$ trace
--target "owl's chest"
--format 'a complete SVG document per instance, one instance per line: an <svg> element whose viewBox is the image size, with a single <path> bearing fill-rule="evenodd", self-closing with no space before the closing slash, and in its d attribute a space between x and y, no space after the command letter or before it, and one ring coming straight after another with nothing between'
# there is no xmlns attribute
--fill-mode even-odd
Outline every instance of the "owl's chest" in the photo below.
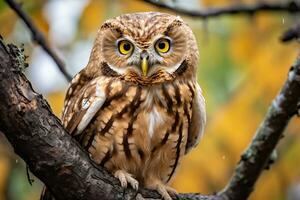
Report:
<svg viewBox="0 0 300 200"><path fill-rule="evenodd" d="M177 101L175 95L175 91L173 91L169 88L165 88L166 90L160 87L161 88L155 88L155 90L145 90L144 98L140 106L136 111L137 113L137 117L135 123L135 134L139 137L143 138L143 142L147 143L150 149L162 142L167 135L177 135L180 130L179 129L180 124L184 125L185 130L187 127L185 123L187 122L186 116L184 112L184 99L180 99L180 105ZM186 106L188 113L189 111L189 106Z"/></svg>
<svg viewBox="0 0 300 200"><path fill-rule="evenodd" d="M152 157L163 158L176 155L179 159L180 148L185 148L189 126L189 121L191 114L191 95L184 91L185 84L176 86L168 85L155 88L127 87L122 87L111 91L106 101L91 124L88 127L82 144L89 147L89 151L94 159L106 167L111 167L126 163L130 169L135 170L141 166L141 163L147 163L148 159L153 161ZM128 160L132 160L134 158L135 162L125 162ZM107 162L107 158L110 158L111 162ZM158 159L157 163L161 163Z"/></svg>
<svg viewBox="0 0 300 200"><path fill-rule="evenodd" d="M166 115L165 117L164 113L159 112L155 105L153 106L151 110L151 111L146 114L145 119L147 126L147 132L149 137L152 138L152 137L156 131L158 127L166 123Z"/></svg>
<svg viewBox="0 0 300 200"><path fill-rule="evenodd" d="M159 129L161 130L165 125L166 127L169 120L169 119L168 115L162 103L160 103L164 100L160 98L159 93L157 90L146 90L145 93L145 99L141 105L138 112L137 122L137 126L140 128L144 129L144 132L148 134L144 135L152 139L152 137L157 135Z"/></svg>

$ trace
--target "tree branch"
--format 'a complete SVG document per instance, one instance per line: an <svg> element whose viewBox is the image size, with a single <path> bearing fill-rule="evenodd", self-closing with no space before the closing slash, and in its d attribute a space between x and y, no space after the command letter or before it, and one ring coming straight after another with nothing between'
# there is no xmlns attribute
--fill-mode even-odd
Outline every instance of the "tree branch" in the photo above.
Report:
<svg viewBox="0 0 300 200"><path fill-rule="evenodd" d="M280 92L270 106L265 118L258 130L248 149L243 154L228 185L224 190L221 195L227 197L232 200L237 200L246 199L254 189L254 185L261 173L268 163L270 156L280 139L283 138L283 133L292 116L296 114L298 101L300 103L300 55L290 70L288 78Z"/></svg>
<svg viewBox="0 0 300 200"><path fill-rule="evenodd" d="M296 23L298 24L295 24L283 33L283 34L280 39L283 42L288 42L295 39L299 41L300 43L300 23Z"/></svg>
<svg viewBox="0 0 300 200"><path fill-rule="evenodd" d="M72 80L72 76L68 74L68 73L65 68L65 66L63 62L53 50L51 49L44 36L36 27L30 18L21 8L20 4L17 3L13 0L5 0L6 2L15 12L23 21L26 25L30 31L32 36L32 39L42 47L47 54L51 57L58 67L61 72L68 81Z"/></svg>
<svg viewBox="0 0 300 200"><path fill-rule="evenodd" d="M178 7L175 7L157 0L144 0L144 2L148 3L155 6L173 11L179 14L185 15L193 17L205 18L218 17L224 15L229 15L246 14L251 15L258 12L262 11L275 12L289 12L291 13L300 12L300 8L299 4L294 1L288 1L288 2L284 4L278 3L276 4L260 3L253 5L235 5L227 7L213 8L208 9L204 10L190 10Z"/></svg>
<svg viewBox="0 0 300 200"><path fill-rule="evenodd" d="M31 85L22 72L26 65L22 52L13 45L5 45L0 39L0 129L6 136L14 148L15 152L27 163L30 169L39 179L43 181L58 200L63 199L87 200L112 199L134 199L139 192L143 197L151 199L159 199L160 197L156 192L148 190L142 188L137 192L130 188L123 189L117 180L103 169L97 166L90 160L88 155L70 135L66 133L59 119L54 116L48 104L41 95L34 92ZM221 192L214 195L184 194L179 194L177 199L222 200L240 200L247 199L254 187L254 185L269 159L271 153L280 139L285 128L291 118L295 113L300 97L300 57L291 69L287 80L283 88L273 102L264 120L250 146L242 156L240 161L231 180L225 189Z"/></svg>
<svg viewBox="0 0 300 200"><path fill-rule="evenodd" d="M103 169L97 166L90 160L88 155L70 135L66 133L59 119L52 114L51 108L41 95L34 92L31 85L22 72L25 66L24 57L19 49L12 45L5 45L1 39L0 42L0 129L6 136L14 148L15 152L26 162L33 174L43 181L58 200L62 199L77 200L94 200L105 199L109 200L128 199L135 199L137 192L130 188L124 189L120 186L119 181L109 174ZM180 194L178 198L183 199L215 200L217 196L206 196L195 194ZM145 197L153 199L158 199L161 197L156 192L140 188L138 192Z"/></svg>

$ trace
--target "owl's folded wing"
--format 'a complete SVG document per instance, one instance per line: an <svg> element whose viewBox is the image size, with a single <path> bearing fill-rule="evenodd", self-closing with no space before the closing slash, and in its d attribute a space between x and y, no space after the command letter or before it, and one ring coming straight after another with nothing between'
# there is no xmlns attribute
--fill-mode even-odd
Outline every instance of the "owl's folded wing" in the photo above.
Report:
<svg viewBox="0 0 300 200"><path fill-rule="evenodd" d="M74 136L79 134L85 129L104 103L106 99L106 95L104 90L99 80L94 80L94 81L87 83L79 92L68 99L66 99L66 104L62 119L64 125L66 129L70 134Z"/></svg>
<svg viewBox="0 0 300 200"><path fill-rule="evenodd" d="M190 127L188 133L188 138L186 148L186 153L188 153L193 147L197 146L203 134L205 123L206 125L206 117L205 104L205 100L203 96L202 97L202 92L200 87L197 83L196 85L195 92L195 98L193 102L192 110L192 114Z"/></svg>

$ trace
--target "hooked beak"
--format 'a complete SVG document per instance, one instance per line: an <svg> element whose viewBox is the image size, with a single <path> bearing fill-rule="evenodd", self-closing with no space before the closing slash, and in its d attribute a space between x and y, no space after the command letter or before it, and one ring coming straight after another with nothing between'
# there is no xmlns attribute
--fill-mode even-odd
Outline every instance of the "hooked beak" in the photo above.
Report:
<svg viewBox="0 0 300 200"><path fill-rule="evenodd" d="M148 62L149 56L148 52L144 51L143 51L140 56L141 60L141 67L143 76L146 76L148 72L148 67L149 69Z"/></svg>

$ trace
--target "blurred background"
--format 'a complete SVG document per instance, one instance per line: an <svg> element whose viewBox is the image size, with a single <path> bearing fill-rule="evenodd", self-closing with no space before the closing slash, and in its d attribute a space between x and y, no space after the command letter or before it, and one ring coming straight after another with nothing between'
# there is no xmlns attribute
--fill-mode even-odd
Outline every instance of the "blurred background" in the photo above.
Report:
<svg viewBox="0 0 300 200"><path fill-rule="evenodd" d="M172 185L180 192L197 192L208 194L215 192L223 188L230 178L242 151L247 147L266 112L269 104L281 87L287 76L287 72L294 61L300 48L296 43L283 44L279 40L282 33L299 19L299 15L283 13L266 13L262 12L252 16L246 15L223 16L206 20L182 16L187 23L191 26L196 36L200 52L200 59L198 71L198 80L203 89L207 104L208 122L205 135L199 146L184 159ZM74 75L86 65L98 27L107 19L125 13L147 11L169 12L166 10L157 8L138 0L25 0L22 7L32 18L39 29L44 33L53 49L57 52L65 63L69 72ZM0 1L0 33L6 41L19 45L24 44L25 54L29 56L27 60L30 67L25 71L35 89L46 97L56 115L60 116L67 85L66 81L52 60L39 46L34 44L27 28L4 1ZM280 143L278 147L278 158L269 171L264 171L258 182L250 200L295 200L300 198L294 196L300 193L300 119L293 119L286 130L284 139ZM31 186L27 180L26 165L15 153L2 134L0 136L0 200L38 200L43 185L35 176L29 175L34 181ZM239 3L252 5L260 2L253 0L175 0L163 2L187 9L205 9L209 7L228 6ZM269 3L286 2L278 0L268 0Z"/></svg>

